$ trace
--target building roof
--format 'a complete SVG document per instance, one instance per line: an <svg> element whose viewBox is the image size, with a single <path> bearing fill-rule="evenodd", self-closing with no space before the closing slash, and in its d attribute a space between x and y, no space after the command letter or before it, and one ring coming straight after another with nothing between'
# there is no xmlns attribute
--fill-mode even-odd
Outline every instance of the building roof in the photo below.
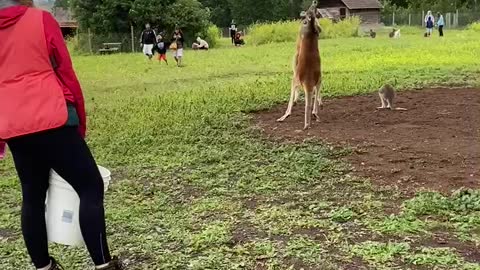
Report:
<svg viewBox="0 0 480 270"><path fill-rule="evenodd" d="M378 0L342 0L343 3L350 9L380 9L383 7L382 6Z"/></svg>

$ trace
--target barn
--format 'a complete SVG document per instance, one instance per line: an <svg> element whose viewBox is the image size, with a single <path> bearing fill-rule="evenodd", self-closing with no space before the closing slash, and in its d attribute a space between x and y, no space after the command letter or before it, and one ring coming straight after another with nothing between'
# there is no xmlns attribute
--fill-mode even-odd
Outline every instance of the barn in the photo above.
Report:
<svg viewBox="0 0 480 270"><path fill-rule="evenodd" d="M323 0L319 2L318 6L321 16L329 18L336 20L341 20L347 18L351 16L358 16L362 20L362 24L380 24L381 12L382 6L378 0Z"/></svg>
<svg viewBox="0 0 480 270"><path fill-rule="evenodd" d="M78 28L78 22L74 19L70 10L58 7L54 7L53 2L55 1L44 0L40 1L36 1L36 7L47 11L51 13L55 18L59 24L61 28L64 37L73 36Z"/></svg>
<svg viewBox="0 0 480 270"><path fill-rule="evenodd" d="M73 36L78 28L79 24L78 23L73 17L72 13L69 9L59 8L53 8L52 13L58 22L61 28L64 37Z"/></svg>

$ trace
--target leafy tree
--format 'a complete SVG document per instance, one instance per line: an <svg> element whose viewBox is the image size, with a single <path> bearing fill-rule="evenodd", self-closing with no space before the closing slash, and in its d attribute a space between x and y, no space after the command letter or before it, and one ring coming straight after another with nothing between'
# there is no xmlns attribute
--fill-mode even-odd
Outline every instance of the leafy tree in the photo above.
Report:
<svg viewBox="0 0 480 270"><path fill-rule="evenodd" d="M193 36L199 33L206 32L210 23L209 21L210 15L209 11L197 0L71 0L75 15L83 28L90 28L96 33L119 32L129 32L132 24L139 30L147 23L156 26L163 30L172 31L177 25L183 29L188 36Z"/></svg>
<svg viewBox="0 0 480 270"><path fill-rule="evenodd" d="M202 5L210 10L210 18L211 22L218 26L222 27L226 27L230 24L232 19L231 8L228 0L201 0Z"/></svg>
<svg viewBox="0 0 480 270"><path fill-rule="evenodd" d="M71 4L71 1L69 0L56 0L54 3L54 7L63 8L67 9L70 8Z"/></svg>

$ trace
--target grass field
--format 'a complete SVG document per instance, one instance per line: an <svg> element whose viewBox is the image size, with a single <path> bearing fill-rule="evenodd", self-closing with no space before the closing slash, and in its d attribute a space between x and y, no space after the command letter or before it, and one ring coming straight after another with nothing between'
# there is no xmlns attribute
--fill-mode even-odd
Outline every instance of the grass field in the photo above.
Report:
<svg viewBox="0 0 480 270"><path fill-rule="evenodd" d="M293 42L241 48L222 48L205 52L186 52L185 68L148 63L141 55L79 56L73 59L86 95L89 119L88 141L99 163L114 170L114 180L107 194L106 206L112 250L130 261L130 269L419 269L480 269L480 262L466 254L464 250L480 246L480 192L445 195L425 191L412 198L403 199L401 192L387 187L379 187L350 173L350 165L338 160L350 150L332 148L314 141L292 144L267 140L250 123L248 113L285 102L289 95ZM321 40L324 81L324 94L328 97L360 94L374 91L385 82L397 82L397 87L403 89L435 85L480 85L480 34L466 31L450 31L444 40L407 35L398 40L361 38ZM31 269L19 228L21 193L10 159L0 163L0 270ZM90 262L85 250L52 245L52 253L69 270L89 269ZM440 230L455 246L440 247L430 244L432 234Z"/></svg>

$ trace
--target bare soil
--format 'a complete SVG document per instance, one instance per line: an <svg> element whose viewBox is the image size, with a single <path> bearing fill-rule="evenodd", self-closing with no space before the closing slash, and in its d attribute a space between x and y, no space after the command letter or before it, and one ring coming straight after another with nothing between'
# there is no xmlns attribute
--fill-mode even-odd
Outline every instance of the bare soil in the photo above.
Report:
<svg viewBox="0 0 480 270"><path fill-rule="evenodd" d="M292 116L283 123L279 123L275 120L283 115L287 105L278 106L270 110L258 112L254 116L255 125L262 129L265 134L271 138L296 142L314 138L338 146L349 146L355 149L346 159L354 166L354 170L358 175L370 178L375 183L383 187L385 185L397 188L408 194L424 189L433 190L447 193L460 188L480 188L480 89L445 89L441 88L398 92L396 106L409 109L405 111L377 110L380 103L377 93L363 96L345 97L325 100L325 107L321 114L321 121L314 123L309 131L302 131L304 121L303 102L297 105Z"/></svg>

